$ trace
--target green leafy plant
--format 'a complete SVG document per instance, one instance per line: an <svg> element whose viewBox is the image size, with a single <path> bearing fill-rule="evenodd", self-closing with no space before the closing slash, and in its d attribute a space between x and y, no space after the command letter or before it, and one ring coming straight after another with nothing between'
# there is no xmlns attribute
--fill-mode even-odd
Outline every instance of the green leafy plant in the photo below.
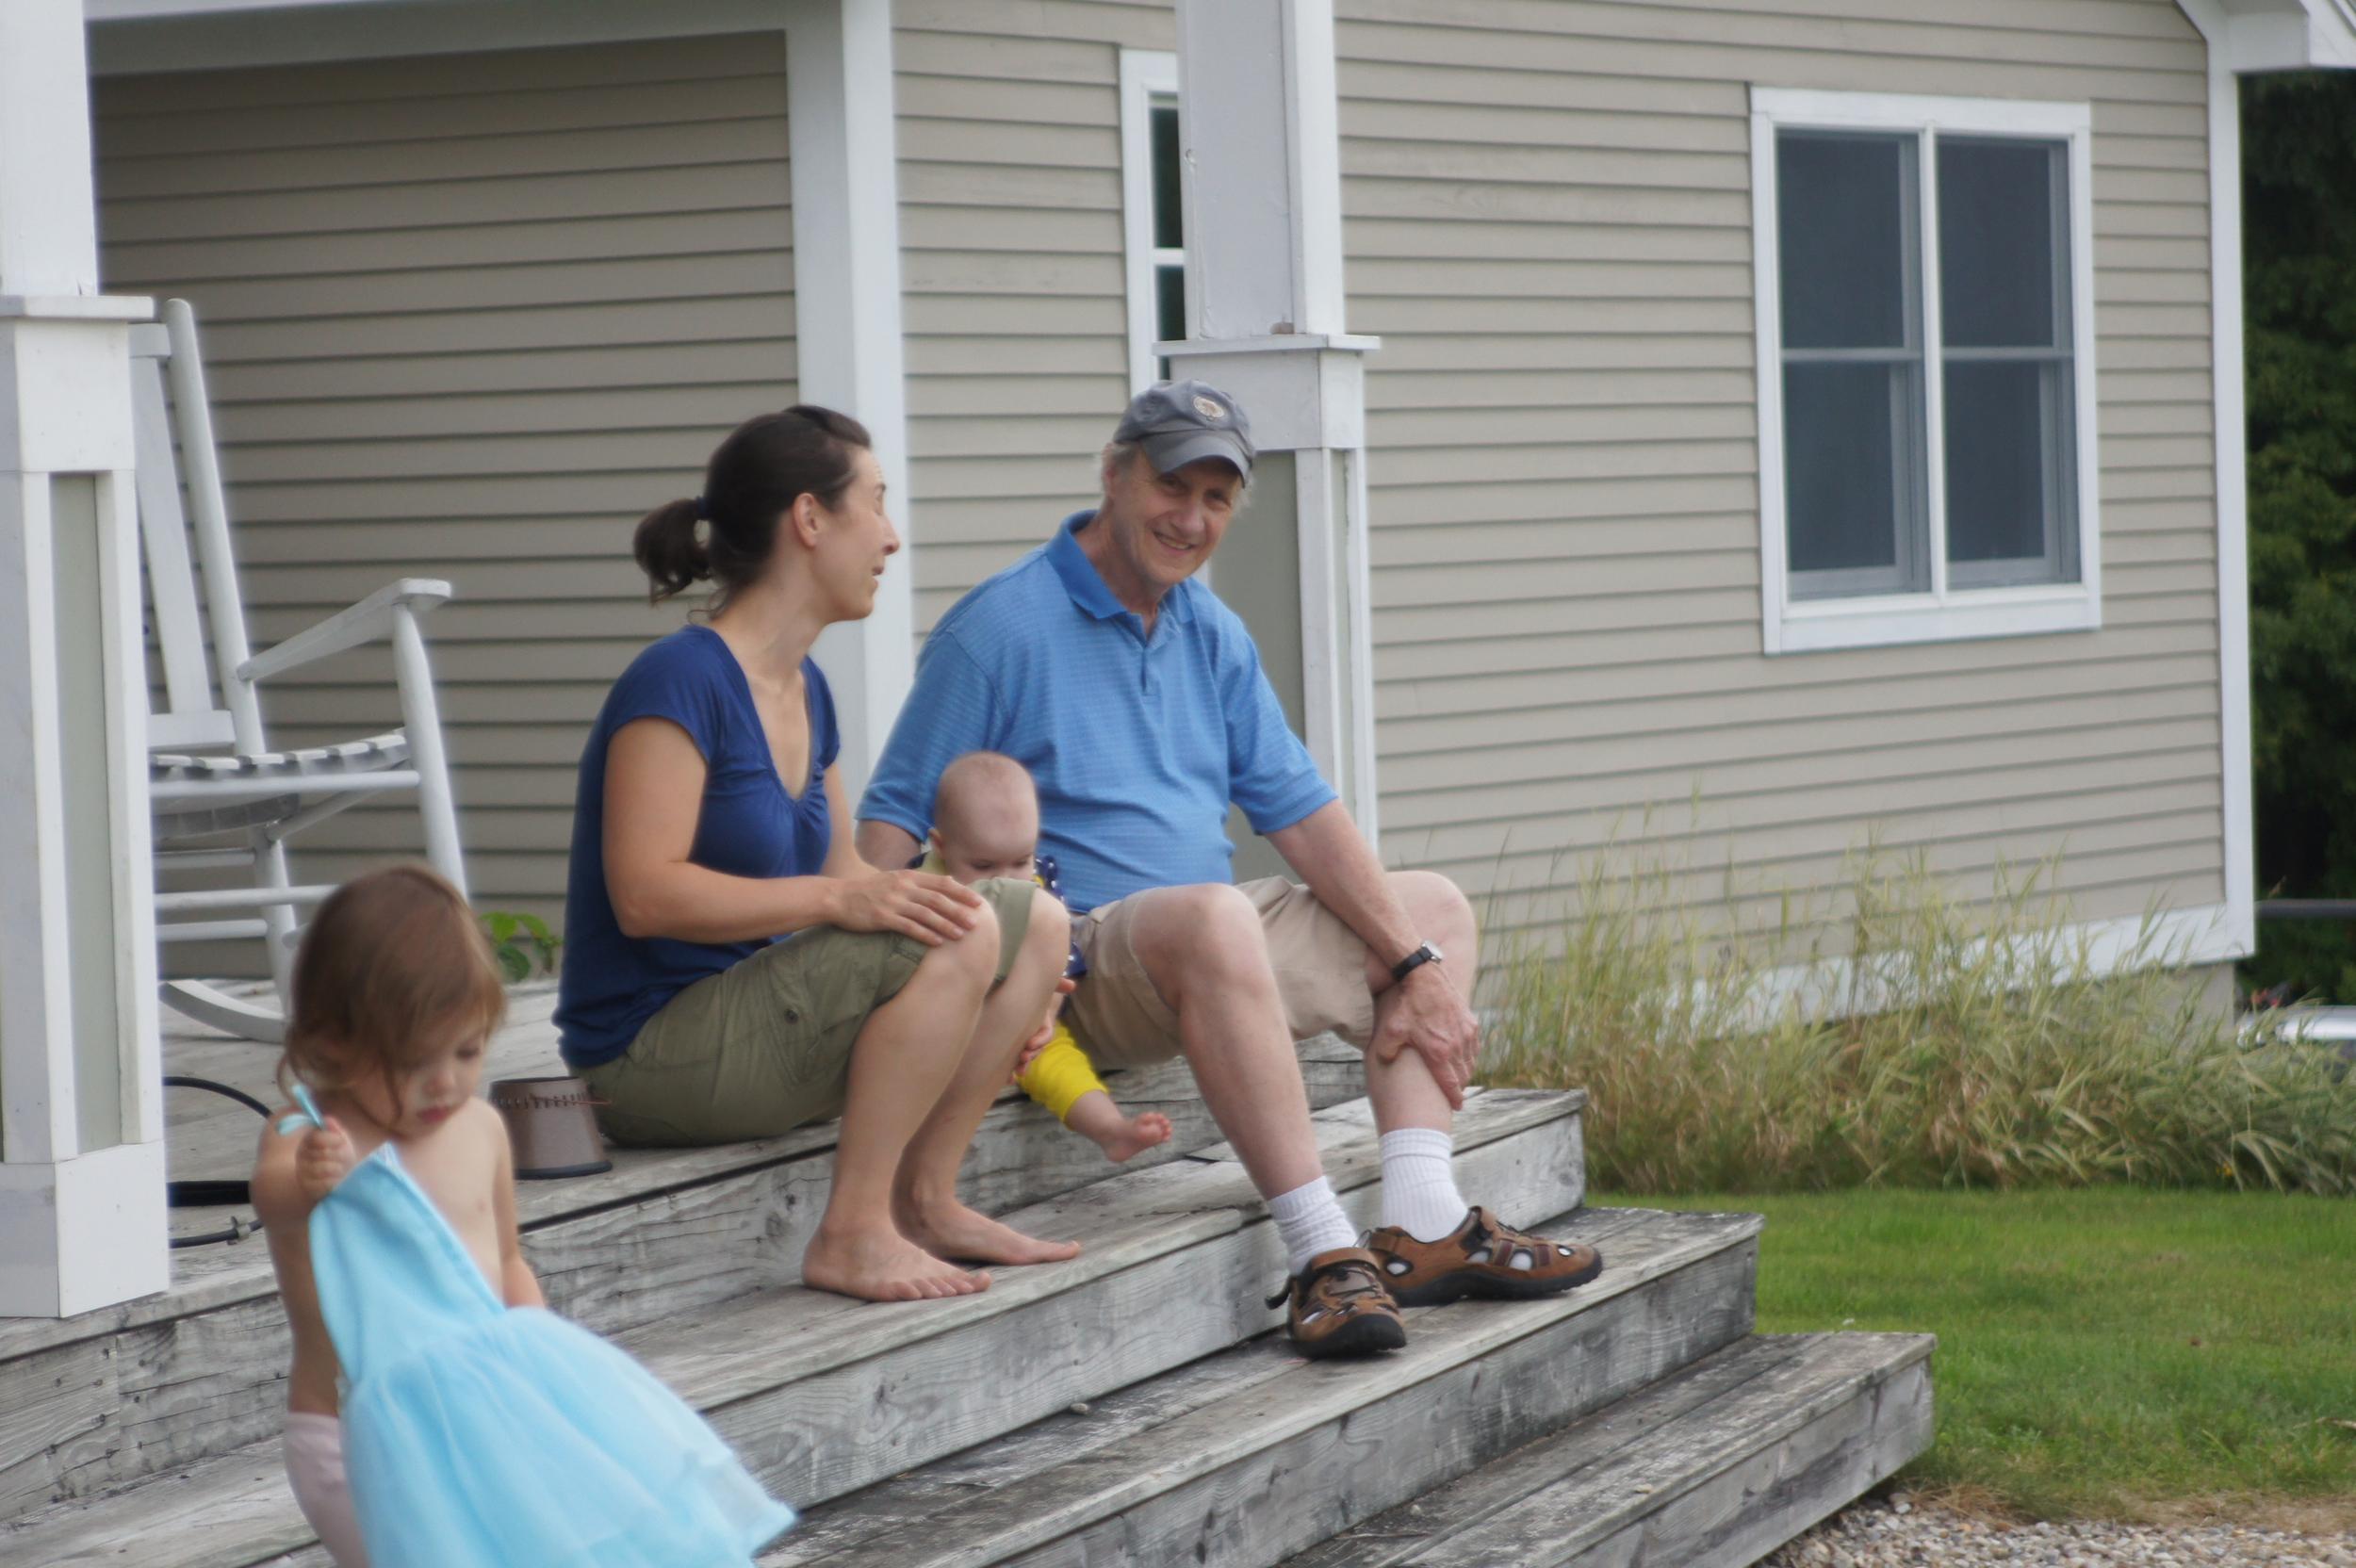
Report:
<svg viewBox="0 0 2356 1568"><path fill-rule="evenodd" d="M542 919L532 914L484 910L480 917L498 961L511 985L524 982L536 972L554 974L561 940Z"/></svg>

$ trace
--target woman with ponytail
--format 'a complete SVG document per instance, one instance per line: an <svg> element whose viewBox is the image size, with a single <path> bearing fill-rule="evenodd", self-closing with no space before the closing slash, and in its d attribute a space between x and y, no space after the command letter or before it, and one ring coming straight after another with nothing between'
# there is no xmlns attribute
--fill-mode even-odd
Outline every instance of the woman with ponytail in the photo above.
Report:
<svg viewBox="0 0 2356 1568"><path fill-rule="evenodd" d="M836 759L840 743L829 689L809 652L826 625L870 614L887 561L900 547L867 431L839 412L801 405L746 421L712 453L699 497L661 505L638 525L633 552L657 602L710 581L701 615L642 651L615 683L589 737L580 770L558 1021L565 1061L599 1099L606 1134L622 1144L699 1144L768 1137L812 1119L842 1117L831 1198L802 1266L806 1283L872 1299L914 1299L972 1293L990 1282L944 1259L1025 1264L1069 1258L1078 1248L1027 1237L957 1202L957 1171L982 1117L1042 1021L1067 959L1068 917L1059 902L1023 879L962 886L944 875L868 866L857 855Z"/></svg>

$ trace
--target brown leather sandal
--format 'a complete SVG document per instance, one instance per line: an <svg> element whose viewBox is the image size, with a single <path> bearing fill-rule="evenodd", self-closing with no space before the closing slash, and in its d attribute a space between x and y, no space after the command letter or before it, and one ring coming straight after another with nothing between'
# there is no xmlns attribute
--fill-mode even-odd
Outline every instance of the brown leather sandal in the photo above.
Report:
<svg viewBox="0 0 2356 1568"><path fill-rule="evenodd" d="M1383 1283L1377 1256L1362 1248L1334 1249L1311 1257L1306 1267L1266 1301L1270 1308L1289 1301L1287 1333L1301 1354L1311 1359L1404 1348L1406 1332L1397 1305Z"/></svg>
<svg viewBox="0 0 2356 1568"><path fill-rule="evenodd" d="M1399 1227L1385 1227L1371 1233L1366 1245L1377 1255L1391 1296L1402 1306L1433 1306L1470 1297L1520 1299L1550 1296L1595 1279L1604 1264L1596 1249L1580 1243L1558 1243L1529 1235L1500 1222L1476 1205L1455 1233L1435 1242L1422 1242Z"/></svg>

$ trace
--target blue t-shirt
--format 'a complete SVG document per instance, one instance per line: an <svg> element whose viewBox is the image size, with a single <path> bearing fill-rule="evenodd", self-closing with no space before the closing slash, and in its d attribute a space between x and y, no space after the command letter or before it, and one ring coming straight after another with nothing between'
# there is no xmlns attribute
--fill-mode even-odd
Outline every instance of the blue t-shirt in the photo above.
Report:
<svg viewBox="0 0 2356 1568"><path fill-rule="evenodd" d="M1295 824L1337 797L1286 721L1242 620L1197 580L1179 581L1162 599L1150 638L1139 617L1119 604L1077 538L1094 514L1072 516L1051 541L973 589L942 617L924 644L914 681L857 813L926 837L938 778L950 760L976 748L1004 752L1027 767L1039 786L1042 849L1060 864L1068 904L1080 913L1148 888L1231 881L1233 847L1225 833L1231 799L1263 835Z"/></svg>
<svg viewBox="0 0 2356 1568"><path fill-rule="evenodd" d="M732 966L776 939L713 944L626 936L618 925L607 888L602 855L605 774L610 739L623 727L640 718L664 718L686 731L709 770L689 859L700 866L735 876L767 878L819 874L828 855L831 824L823 773L839 756L840 738L829 688L814 662L802 662L810 734L810 773L798 798L781 781L744 672L723 639L709 628L692 624L645 648L614 685L587 741L579 773L557 1021L563 1057L573 1067L592 1067L623 1054L646 1021L685 987Z"/></svg>

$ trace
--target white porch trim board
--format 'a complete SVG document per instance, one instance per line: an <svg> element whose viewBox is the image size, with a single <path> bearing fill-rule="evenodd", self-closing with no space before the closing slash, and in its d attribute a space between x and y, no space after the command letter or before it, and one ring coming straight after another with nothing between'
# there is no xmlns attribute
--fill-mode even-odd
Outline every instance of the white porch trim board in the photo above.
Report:
<svg viewBox="0 0 2356 1568"><path fill-rule="evenodd" d="M2213 417L2218 521L2217 574L2223 775L2221 782L2228 923L2237 958L2255 953L2255 869L2250 635L2241 159L2239 135L2238 74L2270 28L2249 28L2266 18L2229 15L2225 0L2178 0L2209 43L2208 99L2211 290L2213 335ZM2356 20L2349 21L2346 64L2356 65Z"/></svg>
<svg viewBox="0 0 2356 1568"><path fill-rule="evenodd" d="M903 550L882 579L875 609L865 620L828 628L815 652L835 692L843 741L841 780L854 801L864 786L911 685L914 666L914 541L908 528L909 496L892 26L889 0L793 0L785 6L799 396L803 401L851 412L869 428L884 473L889 509L902 531Z"/></svg>
<svg viewBox="0 0 2356 1568"><path fill-rule="evenodd" d="M0 8L0 1315L62 1315L163 1289L168 1282L144 719L145 694L128 357L129 322L151 312L150 302L98 297L83 21L77 0L14 0Z"/></svg>
<svg viewBox="0 0 2356 1568"><path fill-rule="evenodd" d="M800 0L500 0L495 3L453 4L447 0L84 0L91 33L91 69L101 75L263 66L607 42L783 29Z"/></svg>

